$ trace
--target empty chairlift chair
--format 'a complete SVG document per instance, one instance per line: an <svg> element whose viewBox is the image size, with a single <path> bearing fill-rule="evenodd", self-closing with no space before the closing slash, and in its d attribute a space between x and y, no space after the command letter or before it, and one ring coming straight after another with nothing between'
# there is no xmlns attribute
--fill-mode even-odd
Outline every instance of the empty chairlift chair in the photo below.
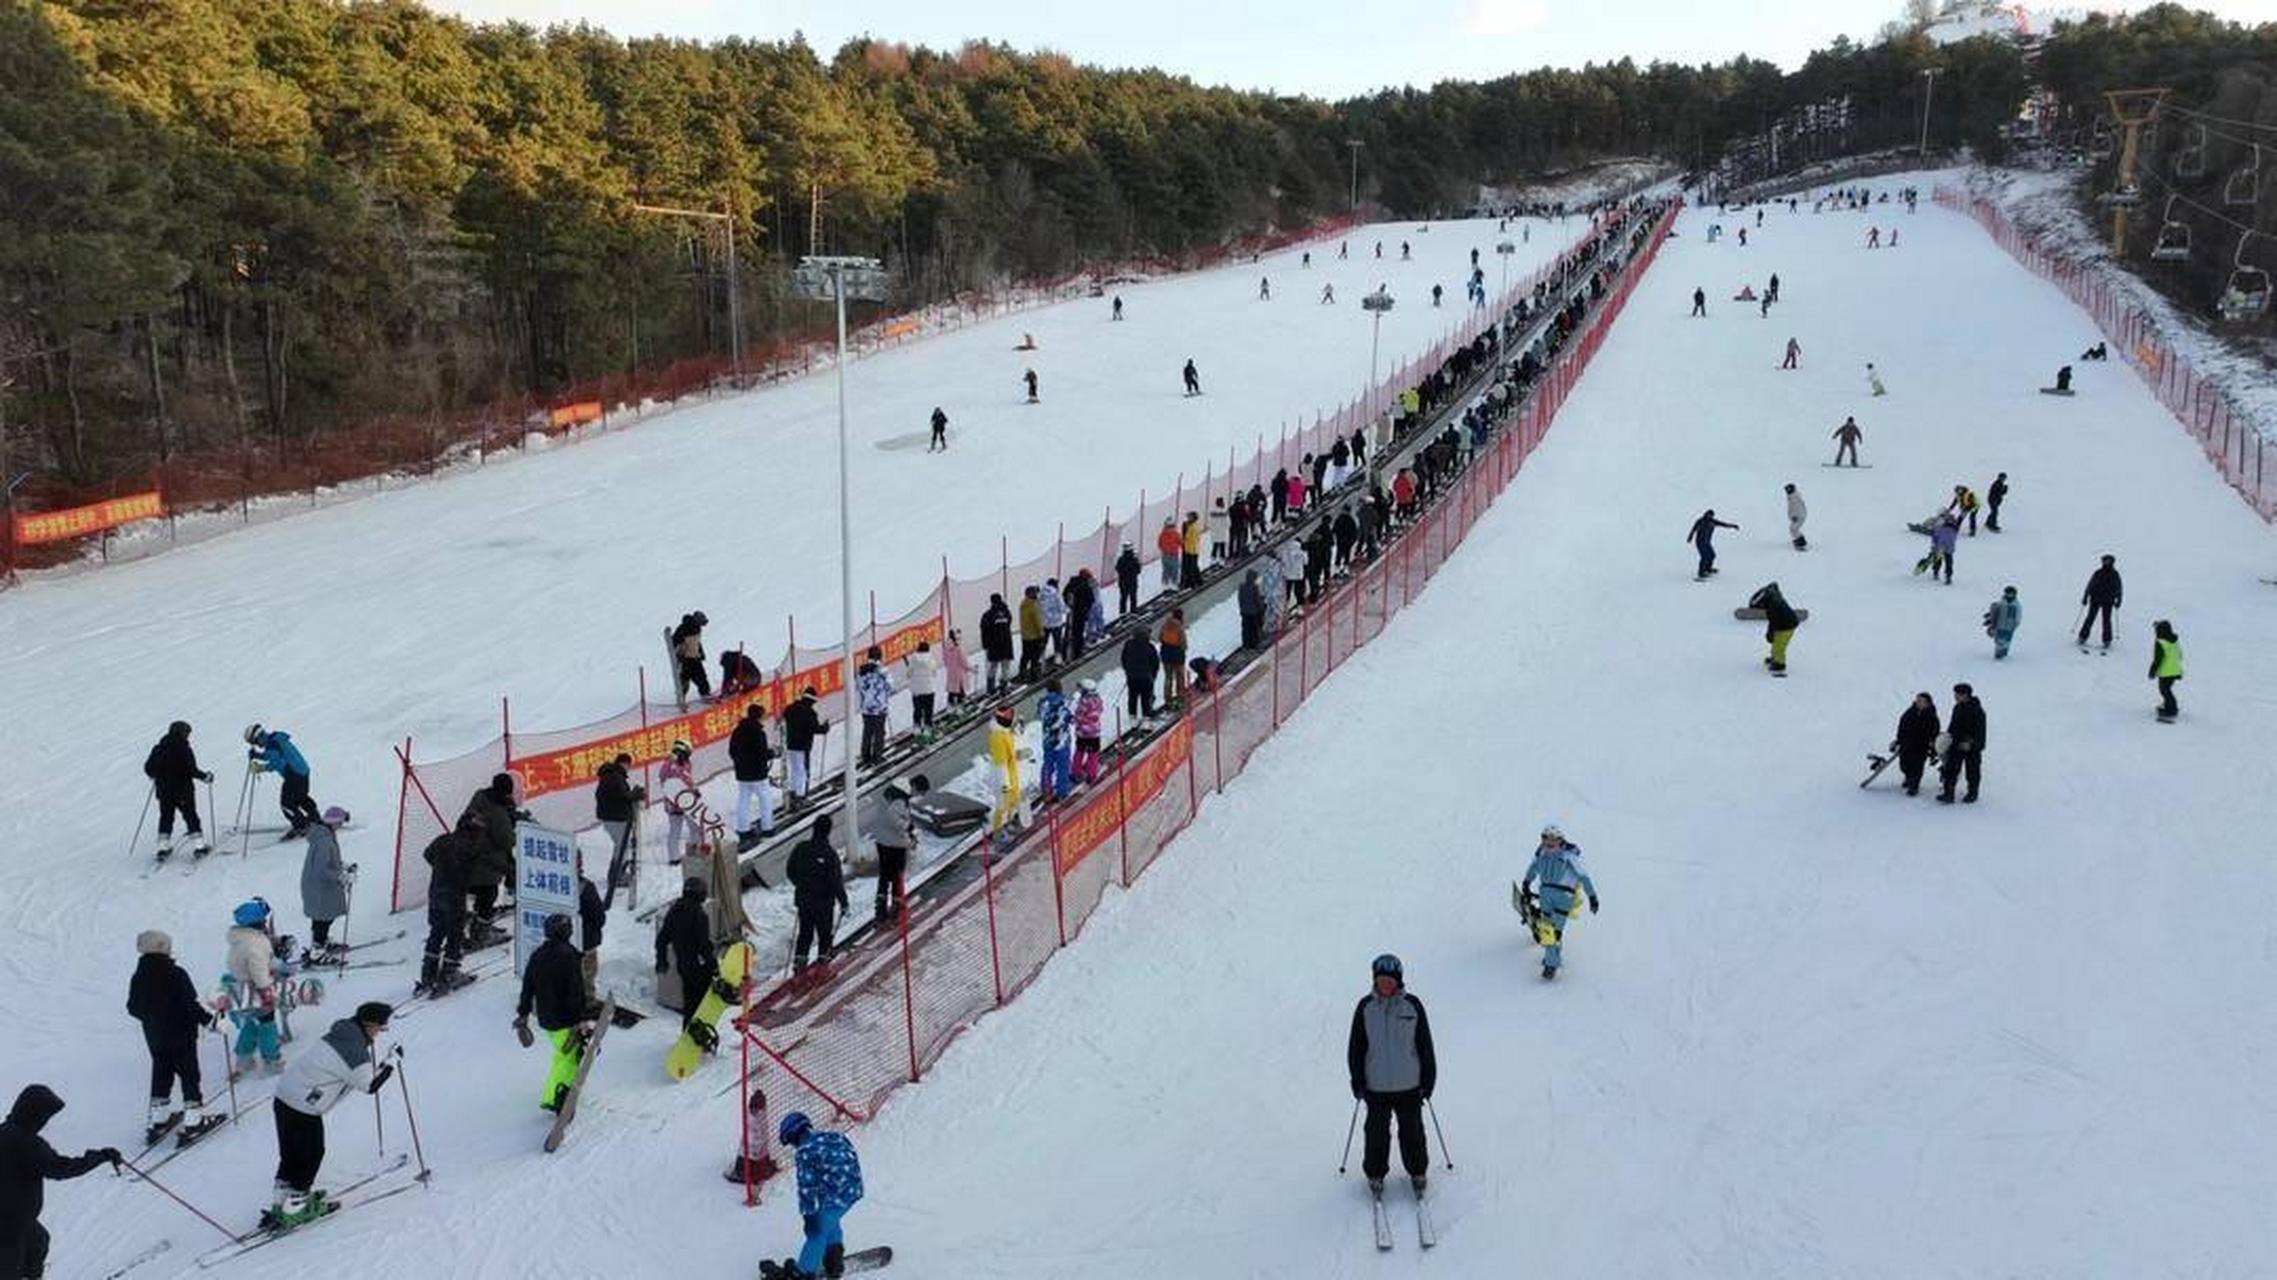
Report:
<svg viewBox="0 0 2277 1280"><path fill-rule="evenodd" d="M2177 150L2173 164L2174 176L2179 180L2188 181L2202 178L2206 170L2205 152L2207 141L2207 131L2203 125L2198 125L2195 137Z"/></svg>
<svg viewBox="0 0 2277 1280"><path fill-rule="evenodd" d="M2265 269L2245 263L2243 258L2246 242L2252 237L2248 235L2241 236L2233 262L2233 269L2218 301L2218 311L2225 320L2237 322L2254 320L2267 313L2271 302L2271 277Z"/></svg>
<svg viewBox="0 0 2277 1280"><path fill-rule="evenodd" d="M2150 255L2153 260L2170 262L2185 261L2191 257L2192 233L2189 225L2174 218L2173 214L2177 197L2169 195L2155 243Z"/></svg>
<svg viewBox="0 0 2277 1280"><path fill-rule="evenodd" d="M2226 183L2224 197L2225 203L2232 206L2249 207L2258 205L2261 149L2255 145L2252 164L2233 172Z"/></svg>
<svg viewBox="0 0 2277 1280"><path fill-rule="evenodd" d="M2107 124L2099 119L2092 124L2087 149L2089 157L2093 160L2099 161L2109 158L2113 151L2112 132Z"/></svg>

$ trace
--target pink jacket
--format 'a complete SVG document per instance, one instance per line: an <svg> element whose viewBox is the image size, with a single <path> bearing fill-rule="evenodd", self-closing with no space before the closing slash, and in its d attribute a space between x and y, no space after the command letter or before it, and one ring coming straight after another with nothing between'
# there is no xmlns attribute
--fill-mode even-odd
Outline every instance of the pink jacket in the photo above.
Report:
<svg viewBox="0 0 2277 1280"><path fill-rule="evenodd" d="M1095 692L1085 692L1079 695L1074 710L1074 734L1080 738L1100 738L1103 713L1103 699Z"/></svg>
<svg viewBox="0 0 2277 1280"><path fill-rule="evenodd" d="M1292 473L1289 480L1287 495L1288 507L1297 508L1303 505L1308 486L1301 476Z"/></svg>
<svg viewBox="0 0 2277 1280"><path fill-rule="evenodd" d="M664 801L665 809L669 814L678 815L685 811L673 800L680 790L695 785L690 767L674 758L668 760L659 768L659 785Z"/></svg>
<svg viewBox="0 0 2277 1280"><path fill-rule="evenodd" d="M955 639L945 639L942 648L942 664L946 682L946 691L953 696L962 697L967 693L968 663L960 644Z"/></svg>

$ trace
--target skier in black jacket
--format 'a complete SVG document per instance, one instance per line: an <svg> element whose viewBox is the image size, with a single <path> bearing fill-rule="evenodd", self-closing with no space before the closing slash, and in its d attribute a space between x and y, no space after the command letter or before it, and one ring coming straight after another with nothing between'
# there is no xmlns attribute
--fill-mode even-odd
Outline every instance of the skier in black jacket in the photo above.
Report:
<svg viewBox="0 0 2277 1280"><path fill-rule="evenodd" d="M1965 804L1977 802L1981 778L1981 759L1986 737L1986 717L1981 703L1976 699L1971 685L1962 683L1953 686L1955 701L1947 723L1948 746L1943 755L1941 770L1942 789L1937 798L1940 803L1953 803L1956 780L1966 774L1966 792L1960 797Z"/></svg>
<svg viewBox="0 0 2277 1280"><path fill-rule="evenodd" d="M422 853L431 870L426 902L429 927L416 993L440 995L461 984L459 968L464 945L463 930L467 915L466 888L472 867L483 855L484 832L479 818L470 812L461 814L456 828L432 840Z"/></svg>
<svg viewBox="0 0 2277 1280"><path fill-rule="evenodd" d="M1388 1169L1392 1118L1398 1118L1402 1163L1419 1197L1423 1192L1429 1163L1421 1110L1436 1088L1436 1058L1429 1022L1421 1002L1406 991L1401 961L1388 953L1373 961L1371 991L1355 1006L1347 1046L1347 1068L1352 1095L1367 1106L1362 1168L1371 1190L1379 1194Z"/></svg>
<svg viewBox="0 0 2277 1280"><path fill-rule="evenodd" d="M120 1151L109 1147L91 1149L76 1157L64 1158L41 1136L41 1130L66 1104L44 1084L32 1084L20 1091L5 1122L0 1124L0 1277L38 1277L43 1275L51 1238L38 1221L44 1202L44 1181L74 1179L105 1164L118 1165L123 1161Z"/></svg>
<svg viewBox="0 0 2277 1280"><path fill-rule="evenodd" d="M2121 604L2123 597L2123 582L2115 566L2115 556L2106 554L2101 557L2100 567L2092 573L2083 591L2082 603L2085 607L2076 641L2084 650L2092 625L2101 617L2101 647L2108 650L2112 641L2113 613Z"/></svg>
<svg viewBox="0 0 2277 1280"><path fill-rule="evenodd" d="M187 1118L182 1140L191 1141L227 1117L204 1115L197 1045L200 1034L214 1023L214 1015L203 1005L189 976L171 957L171 938L160 930L146 930L137 936L138 962L128 991L127 1012L140 1023L152 1063L147 1142L153 1143ZM176 1112L171 1105L175 1080L180 1080L184 1109Z"/></svg>
<svg viewBox="0 0 2277 1280"><path fill-rule="evenodd" d="M792 849L785 871L794 888L794 901L799 921L794 952L794 973L807 967L810 944L814 945L816 960L828 961L833 947L834 912L844 912L849 905L844 883L844 872L836 851L830 846L831 818L827 813L816 818L808 836Z"/></svg>
<svg viewBox="0 0 2277 1280"><path fill-rule="evenodd" d="M163 862L171 855L173 823L177 812L184 818L186 833L193 842L193 858L202 858L210 852L210 846L204 837L195 799L195 782L212 782L213 774L201 770L190 742L191 724L178 720L171 723L165 736L151 748L144 766L159 807L157 860Z"/></svg>
<svg viewBox="0 0 2277 1280"><path fill-rule="evenodd" d="M1925 691L1916 694L1911 704L1901 715L1891 746L1900 768L1906 796L1917 795L1926 764L1935 753L1935 742L1940 730L1939 718L1932 696Z"/></svg>
<svg viewBox="0 0 2277 1280"><path fill-rule="evenodd" d="M655 940L655 969L661 975L670 967L680 976L685 1028L694 1025L694 1013L701 1001L703 990L718 977L717 958L705 903L709 892L701 877L686 877L681 894L659 922Z"/></svg>
<svg viewBox="0 0 2277 1280"><path fill-rule="evenodd" d="M1009 684L1014 654L1012 613L1001 594L993 593L980 621L980 632L986 666L986 691L991 697Z"/></svg>
<svg viewBox="0 0 2277 1280"><path fill-rule="evenodd" d="M1086 635L1093 605L1097 599L1098 585L1086 568L1078 573L1068 582L1063 594L1068 613L1066 634L1069 661L1079 660L1084 655Z"/></svg>

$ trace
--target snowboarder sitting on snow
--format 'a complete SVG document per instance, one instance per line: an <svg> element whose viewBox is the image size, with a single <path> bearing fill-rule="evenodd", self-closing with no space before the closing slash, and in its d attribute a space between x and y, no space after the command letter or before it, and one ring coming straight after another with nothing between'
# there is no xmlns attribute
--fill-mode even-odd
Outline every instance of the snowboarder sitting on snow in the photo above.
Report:
<svg viewBox="0 0 2277 1280"><path fill-rule="evenodd" d="M109 1147L89 1149L77 1157L63 1158L39 1133L66 1104L45 1084L31 1084L19 1093L4 1123L0 1123L0 1275L34 1277L43 1276L51 1239L38 1221L44 1202L44 1181L75 1179L105 1164L118 1165L124 1160L119 1150Z"/></svg>
<svg viewBox="0 0 2277 1280"><path fill-rule="evenodd" d="M2021 607L2017 588L2011 585L2004 587L2001 598L1988 606L1984 616L1985 631L1995 642L1995 659L2004 659L2008 654L2013 636L2021 622Z"/></svg>
<svg viewBox="0 0 2277 1280"><path fill-rule="evenodd" d="M1926 764L1936 757L1936 742L1940 732L1939 716L1931 695L1924 691L1917 693L1909 706L1901 715L1890 748L1895 754L1902 776L1904 793L1909 796L1917 795Z"/></svg>
<svg viewBox="0 0 2277 1280"><path fill-rule="evenodd" d="M2108 359L2107 343L2099 341L2096 345L2084 351L2078 359L2083 362L2094 361L2104 361Z"/></svg>
<svg viewBox="0 0 2277 1280"><path fill-rule="evenodd" d="M1389 1167L1391 1121L1398 1120L1401 1161L1419 1198L1425 1190L1429 1159L1421 1109L1436 1087L1436 1056L1427 1016L1421 1002L1405 990L1402 964L1396 955L1386 953L1372 962L1372 990L1355 1006L1347 1047L1347 1068L1352 1095L1366 1106L1362 1169L1371 1192L1379 1196Z"/></svg>
<svg viewBox="0 0 2277 1280"><path fill-rule="evenodd" d="M227 1117L204 1115L197 1041L202 1032L214 1023L214 1015L204 1007L189 976L172 958L170 937L160 930L145 930L137 936L138 963L128 991L127 1012L140 1023L151 1060L151 1083L146 1142L154 1143L177 1124L187 1121L181 1140L188 1143ZM172 1092L178 1079L183 1097L182 1111L172 1109Z"/></svg>
<svg viewBox="0 0 2277 1280"><path fill-rule="evenodd" d="M300 1055L278 1084L272 1107L279 1148L273 1205L261 1218L264 1229L290 1229L337 1209L322 1191L311 1190L325 1155L324 1115L352 1090L376 1095L395 1071L392 1062L374 1069L374 1045L392 1016L392 1006L376 1001L360 1005L352 1017L338 1020L316 1045Z"/></svg>
<svg viewBox="0 0 2277 1280"><path fill-rule="evenodd" d="M864 1195L859 1159L850 1141L838 1132L815 1130L806 1114L794 1111L784 1115L777 1128L778 1141L795 1151L795 1172L804 1239L799 1257L764 1263L761 1271L765 1280L806 1280L818 1276L839 1276L844 1268L843 1218Z"/></svg>
<svg viewBox="0 0 2277 1280"><path fill-rule="evenodd" d="M1750 596L1749 607L1763 610L1766 623L1766 639L1771 649L1764 660L1767 668L1776 675L1786 672L1786 651L1795 631L1801 624L1801 618L1785 599L1777 582L1772 581Z"/></svg>
<svg viewBox="0 0 2277 1280"><path fill-rule="evenodd" d="M193 843L193 858L204 858L211 850L204 835L195 799L195 782L212 782L213 774L200 769L190 741L191 725L178 719L170 724L166 734L150 751L143 766L159 808L158 836L156 859L162 863L171 855L173 823L177 812L185 819L186 831Z"/></svg>
<svg viewBox="0 0 2277 1280"><path fill-rule="evenodd" d="M1712 540L1715 530L1719 528L1738 530L1738 524L1718 520L1712 508L1707 510L1691 527L1685 540L1696 547L1698 562L1695 580L1704 580L1717 571L1714 567L1715 553Z"/></svg>
<svg viewBox="0 0 2277 1280"><path fill-rule="evenodd" d="M531 1043L528 1021L533 1009L554 1050L540 1103L544 1110L558 1113L573 1083L597 1012L588 1005L582 971L582 956L571 940L575 924L568 914L554 913L544 919L544 940L533 953L525 968L513 1027L525 1046Z"/></svg>
<svg viewBox="0 0 2277 1280"><path fill-rule="evenodd" d="M248 727L244 737L250 748L248 757L254 772L275 772L281 781L280 807L289 824L286 839L299 838L319 819L319 809L310 797L311 769L286 732L266 730L257 723Z"/></svg>
<svg viewBox="0 0 2277 1280"><path fill-rule="evenodd" d="M721 672L719 695L724 698L755 689L763 682L764 678L759 666L740 648L723 651L720 658Z"/></svg>
<svg viewBox="0 0 2277 1280"><path fill-rule="evenodd" d="M1599 910L1599 899L1591 878L1577 865L1582 850L1566 841L1561 829L1553 823L1544 827L1540 841L1521 884L1521 895L1533 895L1532 919L1536 940L1545 948L1541 977L1553 980L1562 961L1562 938L1569 918L1585 894L1592 914Z"/></svg>

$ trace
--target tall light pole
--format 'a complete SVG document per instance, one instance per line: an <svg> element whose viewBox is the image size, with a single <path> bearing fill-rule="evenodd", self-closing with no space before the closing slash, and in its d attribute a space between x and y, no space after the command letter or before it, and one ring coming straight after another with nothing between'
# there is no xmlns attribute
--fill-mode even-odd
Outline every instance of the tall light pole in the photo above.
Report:
<svg viewBox="0 0 2277 1280"><path fill-rule="evenodd" d="M1930 118L1930 108L1934 87L1934 78L1943 68L1927 67L1921 73L1925 81L1924 99L1921 131L1920 152L1925 158L1928 153L1928 138Z"/></svg>
<svg viewBox="0 0 2277 1280"><path fill-rule="evenodd" d="M1348 139L1346 144L1350 152L1350 181L1349 212L1356 220L1357 212L1357 162L1362 143L1360 139Z"/></svg>
<svg viewBox="0 0 2277 1280"><path fill-rule="evenodd" d="M740 382L744 347L740 303L740 281L737 260L737 246L736 221L730 205L726 211L716 212L636 203L631 206L636 212L693 220L709 225L716 224L724 231L726 243L731 354L731 369L734 377Z"/></svg>
<svg viewBox="0 0 2277 1280"><path fill-rule="evenodd" d="M1516 246L1507 239L1497 243L1495 251L1501 263L1501 281L1498 293L1498 299L1507 292L1507 273L1511 258L1516 253Z"/></svg>
<svg viewBox="0 0 2277 1280"><path fill-rule="evenodd" d="M1393 298L1383 286L1379 285L1379 289L1361 298L1361 307L1371 315L1372 323L1371 356L1369 376L1364 390L1364 396L1373 397L1376 388L1381 322L1385 314L1392 310L1395 304Z"/></svg>
<svg viewBox="0 0 2277 1280"><path fill-rule="evenodd" d="M858 817L857 812L858 744L854 736L859 713L855 690L856 673L853 581L851 569L850 462L845 370L847 361L846 306L848 299L882 301L887 297L887 277L881 262L870 257L806 256L792 274L792 290L795 297L834 302L836 322L836 384L837 396L841 543L843 651L841 681L846 710L843 831L844 847L850 852L857 848Z"/></svg>

